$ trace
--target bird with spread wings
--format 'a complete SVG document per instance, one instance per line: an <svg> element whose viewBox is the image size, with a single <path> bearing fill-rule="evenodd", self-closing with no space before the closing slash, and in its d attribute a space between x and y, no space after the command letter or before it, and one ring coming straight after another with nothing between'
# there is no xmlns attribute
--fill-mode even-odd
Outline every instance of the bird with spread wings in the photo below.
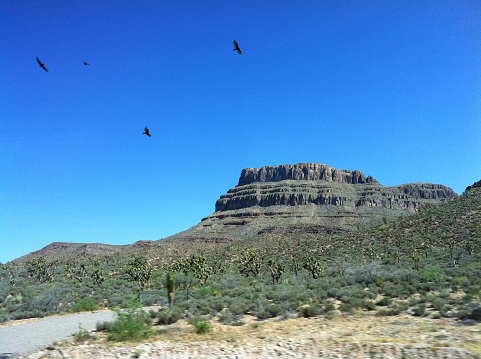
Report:
<svg viewBox="0 0 481 359"><path fill-rule="evenodd" d="M151 136L147 127L145 127L144 130L143 134L147 135L148 137L152 137Z"/></svg>
<svg viewBox="0 0 481 359"><path fill-rule="evenodd" d="M40 67L44 70L48 72L48 71L45 66L44 63L41 62L38 57L36 59Z"/></svg>
<svg viewBox="0 0 481 359"><path fill-rule="evenodd" d="M235 39L233 42L233 43L235 47L233 50L233 51L237 51L238 54L242 54L242 52L239 47L237 42L236 41Z"/></svg>

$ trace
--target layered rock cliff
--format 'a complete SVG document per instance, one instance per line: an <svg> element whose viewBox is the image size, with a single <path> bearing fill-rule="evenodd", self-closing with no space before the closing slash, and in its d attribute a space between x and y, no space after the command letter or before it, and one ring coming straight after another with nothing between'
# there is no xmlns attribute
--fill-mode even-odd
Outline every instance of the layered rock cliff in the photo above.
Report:
<svg viewBox="0 0 481 359"><path fill-rule="evenodd" d="M307 163L300 163L293 165L267 166L256 169L248 168L242 170L237 186L231 189L216 201L215 212L190 229L173 237L186 236L185 239L197 239L221 241L228 241L238 238L245 238L273 228L303 228L307 231L316 230L327 232L353 230L361 226L367 226L405 214L413 213L424 205L437 203L442 199L453 198L457 196L451 188L442 185L426 183L414 183L388 187L383 186L371 176L366 176L359 171L339 170L323 164Z"/></svg>
<svg viewBox="0 0 481 359"><path fill-rule="evenodd" d="M255 206L265 207L274 206L295 206L312 204L319 205L357 207L361 206L378 207L415 211L426 200L439 200L443 198L451 198L457 195L447 186L424 183L414 183L391 187L384 187L371 176L366 177L359 171L353 171L339 170L326 165L309 163L300 163L295 165L268 166L257 169L247 168L242 171L238 185L223 195L216 202L215 211L219 212L242 209Z"/></svg>

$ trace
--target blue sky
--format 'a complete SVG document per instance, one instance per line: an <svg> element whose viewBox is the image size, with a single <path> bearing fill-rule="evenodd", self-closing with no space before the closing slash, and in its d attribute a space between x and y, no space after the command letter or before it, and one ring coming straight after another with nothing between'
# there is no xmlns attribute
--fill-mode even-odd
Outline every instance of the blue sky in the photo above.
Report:
<svg viewBox="0 0 481 359"><path fill-rule="evenodd" d="M429 182L447 185L460 194L465 187L481 179L481 4L478 0L374 1L222 1L129 1L5 0L0 5L0 262L6 262L57 241L127 244L140 240L157 240L189 228L214 211L215 200L236 185L242 168L305 162L323 163L339 169L358 170L387 186L413 182ZM240 45L242 56L232 51L234 38ZM144 125L149 127L152 138L142 135ZM38 66L36 56L46 65L47 73Z"/></svg>

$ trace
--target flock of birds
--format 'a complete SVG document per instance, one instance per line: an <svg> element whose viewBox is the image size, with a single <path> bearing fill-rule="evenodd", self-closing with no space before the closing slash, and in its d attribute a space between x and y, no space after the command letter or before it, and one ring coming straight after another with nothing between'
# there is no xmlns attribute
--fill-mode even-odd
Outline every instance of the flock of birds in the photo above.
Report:
<svg viewBox="0 0 481 359"><path fill-rule="evenodd" d="M240 49L236 40L233 41L234 47L233 51L235 51L239 54L242 54L242 52ZM44 63L42 63L40 59L37 56L36 59L39 65L44 71L48 72L47 68L46 68ZM147 127L145 127L144 130L144 131L142 134L148 135L146 136L151 137L151 135ZM90 64L84 61L82 62L84 65L88 65Z"/></svg>

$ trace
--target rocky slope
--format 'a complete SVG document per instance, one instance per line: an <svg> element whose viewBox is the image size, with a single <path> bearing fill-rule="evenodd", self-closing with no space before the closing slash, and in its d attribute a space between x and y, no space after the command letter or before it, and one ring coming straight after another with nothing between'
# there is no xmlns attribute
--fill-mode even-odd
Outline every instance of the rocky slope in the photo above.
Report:
<svg viewBox="0 0 481 359"><path fill-rule="evenodd" d="M453 198L457 196L451 188L442 185L426 183L414 183L388 187L383 186L371 176L366 176L359 171L339 170L323 164L307 163L300 163L293 165L267 166L258 169L248 168L242 170L238 184L217 200L214 213L202 219L200 223L189 229L159 241L141 241L125 246L94 243L87 244L55 242L37 251L16 259L19 263L31 258L43 256L50 261L67 257L79 259L118 253L145 253L161 244L165 246L170 242L185 241L200 242L204 248L206 242L212 245L269 234L282 236L296 233L296 235L325 233L330 234L355 230L361 226L369 226L383 220L388 221L400 215L413 213L424 205L437 203L443 199Z"/></svg>
<svg viewBox="0 0 481 359"><path fill-rule="evenodd" d="M205 240L221 242L252 236L269 228L300 226L309 231L315 230L330 233L355 229L359 227L373 224L383 220L389 220L402 214L413 213L424 205L437 203L443 199L453 198L457 196L451 188L442 185L426 183L414 183L388 187L383 186L371 176L366 176L359 171L339 170L323 164L307 163L300 163L293 165L267 166L257 169L247 168L242 171L237 185L219 198L215 205L215 212L190 229L167 239L170 240Z"/></svg>

